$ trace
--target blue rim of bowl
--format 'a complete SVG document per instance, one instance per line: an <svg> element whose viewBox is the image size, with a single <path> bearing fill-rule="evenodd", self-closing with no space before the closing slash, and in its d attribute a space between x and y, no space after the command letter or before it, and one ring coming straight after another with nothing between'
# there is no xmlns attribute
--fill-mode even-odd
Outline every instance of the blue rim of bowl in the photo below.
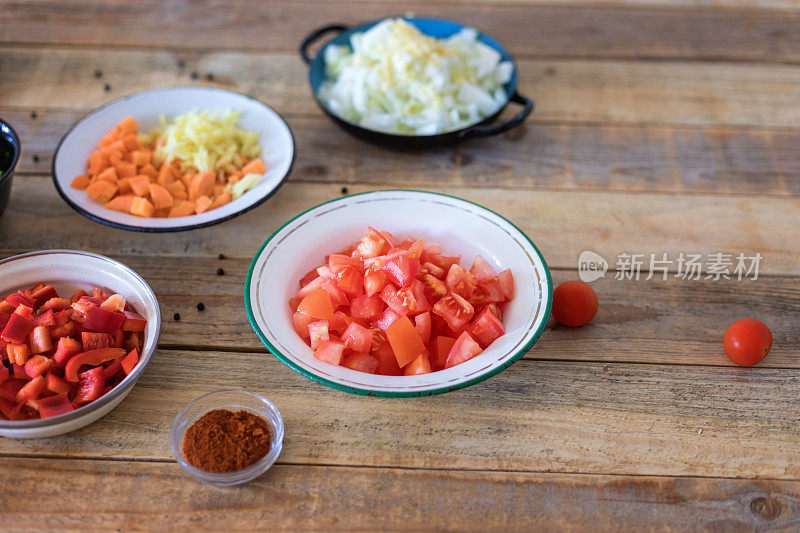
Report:
<svg viewBox="0 0 800 533"><path fill-rule="evenodd" d="M158 346L160 336L161 322L160 306L153 290L139 274L127 265L103 255L78 250L60 249L51 249L16 255L0 260L0 267L12 261L29 257L62 253L86 256L108 262L128 272L148 290L156 305L156 332L152 349L139 360L141 364L137 364L133 371L126 379L133 377L127 386L123 387L119 384L102 397L71 412L47 418L19 421L0 420L0 429L15 430L23 430L44 428L78 419L111 402L121 394L126 393L135 385L144 369L149 363Z"/></svg>
<svg viewBox="0 0 800 533"><path fill-rule="evenodd" d="M204 470L193 465L186 460L180 450L176 450L172 442L170 444L177 463L189 475L194 479L207 484L223 486L233 486L249 482L267 471L275 464L283 449L283 442L285 435L285 423L280 412L272 402L260 394L242 389L221 389L203 394L186 404L177 414L170 427L170 441L177 428L178 421L185 411L201 400L213 395L224 393L232 393L241 394L253 397L264 403L267 407L275 413L280 423L278 432L275 436L277 446L272 446L265 456L254 463L238 470L227 472L219 472ZM246 476L240 480L229 482L227 478L236 474ZM179 442L182 448L185 431L180 436ZM192 426L187 425L186 431ZM207 412L218 408L211 408ZM272 442L272 433L269 438Z"/></svg>
<svg viewBox="0 0 800 533"><path fill-rule="evenodd" d="M205 228L225 222L248 212L260 206L275 194L285 183L291 175L296 159L296 142L294 134L286 120L276 111L260 100L251 96L236 92L217 88L198 86L177 86L138 92L122 97L109 102L91 111L76 121L62 136L55 150L51 165L51 177L57 191L63 200L76 211L85 217L98 223L118 229L146 233L162 233L179 232ZM174 227L154 228L124 224L112 221L89 212L72 201L65 193L59 184L56 174L56 164L62 144L75 128L88 118L104 110L109 106L146 94L152 94L171 91L180 89L188 89L207 90L234 94L252 101L274 112L280 121L284 124L288 131L292 142L292 160L285 174L273 189L253 204L249 206L224 217L201 223Z"/></svg>
<svg viewBox="0 0 800 533"><path fill-rule="evenodd" d="M377 191L371 191L349 195L327 201L310 208L291 218L277 229L259 248L252 261L246 276L244 296L246 313L251 326L262 342L275 357L295 371L312 380L332 388L350 393L367 396L395 398L427 396L441 394L466 388L486 380L506 369L525 355L536 343L547 325L552 305L552 279L549 268L541 252L533 242L520 228L503 216L477 203L447 194L411 189L388 189ZM253 313L250 292L251 283L256 264L266 246L287 226L297 219L314 210L325 205L348 198L372 194L377 192L384 193L398 192L403 193L413 192L449 198L468 203L493 214L506 222L520 233L532 247L542 264L546 275L548 294L543 320L530 340L504 363L463 383L417 392L410 391L402 392L376 391L347 386L324 378L299 366L278 350L274 346L266 337L258 326Z"/></svg>
<svg viewBox="0 0 800 533"><path fill-rule="evenodd" d="M21 154L21 144L19 136L12 126L6 121L0 118L0 124L7 128L13 141L12 145L14 152L11 163L8 169L0 169L4 173L0 177L0 185L1 187L6 180L10 180L14 173Z"/></svg>
<svg viewBox="0 0 800 533"><path fill-rule="evenodd" d="M490 122L495 119L510 102L513 95L517 92L519 85L519 71L516 61L502 44L492 36L473 26L450 19L431 17L422 17L399 15L395 17L387 17L371 20L348 28L339 34L332 37L322 45L308 66L308 72L307 76L313 97L323 111L352 127L360 129L370 133L380 134L397 140L420 139L431 139L450 134L458 134L480 125ZM345 118L328 107L311 85L311 77L314 64L318 57L325 69L324 51L331 45L333 40L344 34L351 35L359 31L364 31L383 21L393 18L401 18L407 20L419 20L435 22L443 22L461 26L462 29L473 29L480 35L484 36L498 46L512 64L514 81L509 91L503 91L507 94L505 101L499 109L491 115L480 119L463 127L433 134L422 135L409 133L399 133L369 128Z"/></svg>

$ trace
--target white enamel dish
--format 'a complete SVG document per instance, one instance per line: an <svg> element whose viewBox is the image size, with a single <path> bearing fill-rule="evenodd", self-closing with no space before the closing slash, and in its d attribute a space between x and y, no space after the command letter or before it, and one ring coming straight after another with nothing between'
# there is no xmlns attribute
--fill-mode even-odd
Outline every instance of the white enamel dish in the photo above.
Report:
<svg viewBox="0 0 800 533"><path fill-rule="evenodd" d="M143 92L119 99L99 108L82 118L65 133L57 147L52 166L52 176L58 192L70 206L83 215L93 220L116 228L145 232L174 232L206 227L228 220L260 205L276 192L289 176L294 162L295 148L293 136L286 122L272 109L258 100L226 90L201 87L177 87ZM237 125L241 128L258 132L262 158L267 166L267 172L256 186L226 205L200 214L177 218L144 218L107 209L91 199L85 191L74 189L69 185L75 177L85 173L87 159L102 137L113 127L126 117L131 116L139 123L139 132L146 132L158 126L159 117L163 115L168 119L191 110L225 111L238 110L242 112Z"/></svg>
<svg viewBox="0 0 800 533"><path fill-rule="evenodd" d="M156 298L151 288L138 274L128 267L110 258L87 252L71 250L47 250L14 256L0 261L0 294L7 294L22 288L33 286L40 282L46 282L54 286L60 294L69 296L78 288L91 292L94 286L114 291L124 296L131 306L147 319L142 352L137 366L123 381L99 399L72 412L50 418L19 421L0 420L0 435L15 438L35 438L55 436L79 429L97 420L112 410L128 395L153 355L157 345L161 324L160 309Z"/></svg>
<svg viewBox="0 0 800 533"><path fill-rule="evenodd" d="M297 216L274 233L260 248L248 271L245 288L245 306L252 326L270 352L297 372L331 387L357 394L392 397L425 396L460 389L482 381L510 366L530 349L546 326L552 302L552 281L544 258L528 237L508 220L476 204L446 195L413 191L381 191L350 196L324 203ZM445 253L462 256L462 263L471 264L472 258L480 254L498 270L510 268L515 278L516 296L505 308L504 321L507 333L475 358L447 370L416 376L383 376L364 373L320 361L313 357L313 352L295 332L288 300L293 296L303 275L323 262L325 255L344 248L361 237L368 226L390 231L399 239L412 236L440 243Z"/></svg>

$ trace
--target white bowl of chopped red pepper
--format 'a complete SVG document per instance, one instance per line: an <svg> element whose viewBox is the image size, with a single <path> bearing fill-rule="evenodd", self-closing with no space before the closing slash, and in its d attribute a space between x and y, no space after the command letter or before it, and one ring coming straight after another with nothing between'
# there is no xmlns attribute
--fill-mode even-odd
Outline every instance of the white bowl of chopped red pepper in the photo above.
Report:
<svg viewBox="0 0 800 533"><path fill-rule="evenodd" d="M13 438L38 438L55 436L79 429L101 418L121 403L130 392L153 355L157 344L161 323L159 305L151 288L135 271L117 261L94 253L71 250L47 250L14 256L0 261L0 372L0 435Z"/></svg>

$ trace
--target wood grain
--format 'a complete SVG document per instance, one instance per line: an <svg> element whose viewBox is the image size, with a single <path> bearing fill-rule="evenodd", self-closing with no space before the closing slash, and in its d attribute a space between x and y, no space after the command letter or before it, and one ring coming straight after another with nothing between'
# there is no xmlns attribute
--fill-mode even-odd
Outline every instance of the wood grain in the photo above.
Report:
<svg viewBox="0 0 800 533"><path fill-rule="evenodd" d="M278 465L252 483L232 489L218 489L186 479L175 464L32 459L1 459L0 475L4 488L4 530L13 531L66 529L89 530L132 530L194 529L257 530L268 521L271 530L471 530L479 523L482 531L506 531L522 523L526 529L616 531L628 527L641 530L788 530L797 526L800 485L797 481L735 480L720 479L532 474L296 466ZM65 506L60 494L92 494L93 498L76 498Z"/></svg>
<svg viewBox="0 0 800 533"><path fill-rule="evenodd" d="M416 187L445 184L454 186L584 190L650 191L657 192L800 195L800 130L786 130L692 127L675 127L532 123L502 136L465 142L459 145L416 152L395 151L388 159L384 148L363 142L343 133L327 118L319 116L287 116L300 149L293 176L305 181L361 183L380 185L401 182ZM34 113L28 108L0 108L0 115L10 122L24 141L18 173L43 173L50 172L53 153L60 138L69 127L89 110L40 109Z"/></svg>
<svg viewBox="0 0 800 533"><path fill-rule="evenodd" d="M0 15L0 39L5 42L120 46L215 48L294 51L303 37L318 26L334 22L353 24L406 12L418 15L451 18L476 27L499 39L518 57L651 58L724 59L770 62L800 62L799 14L795 11L778 11L730 7L682 7L598 5L583 2L532 6L513 3L446 2L414 0L398 6L365 0L277 2L203 0L190 2L149 0L132 3L115 0L88 3L77 0L56 3L51 1L29 2L18 0L6 3Z"/></svg>
<svg viewBox="0 0 800 533"><path fill-rule="evenodd" d="M267 396L281 411L287 430L281 463L363 466L530 471L540 472L684 475L794 479L800 478L799 407L794 395L800 384L800 369L738 368L565 362L521 360L491 379L466 389L433 397L392 399L364 397L333 390L297 374L275 358L262 353L159 350L124 403L98 422L68 435L41 440L0 439L0 455L30 455L69 458L131 458L168 461L172 456L168 435L170 425L182 406L204 393L234 386Z"/></svg>
<svg viewBox="0 0 800 533"><path fill-rule="evenodd" d="M627 61L547 60L519 61L520 89L537 101L535 121L653 124L728 125L796 128L800 122L800 67L791 65ZM308 86L306 67L295 54L283 53L164 51L62 47L42 48L23 46L0 46L0 78L3 82L0 107L16 106L32 110L43 107L92 108L118 97L144 90L179 85L210 85L239 91L261 99L281 113L319 115ZM95 71L103 72L102 78L95 78Z"/></svg>
<svg viewBox="0 0 800 533"><path fill-rule="evenodd" d="M677 258L680 253L760 253L764 258L760 266L761 274L800 274L800 227L786 222L800 219L800 204L793 198L700 195L684 196L573 191L519 190L512 195L504 188L437 187L426 189L458 196L481 204L508 218L533 239L552 268L576 268L579 254L588 249L597 252L613 265L620 253L655 254L667 253L670 258ZM291 180L263 206L224 224L174 235L125 233L93 222L78 215L62 201L49 179L26 177L13 183L11 204L0 221L0 251L9 254L21 251L65 247L122 255L227 255L250 258L269 235L291 217L322 202L341 196L342 184L307 183ZM348 185L348 192L355 193L390 187ZM713 221L714 232L710 234L708 225Z"/></svg>

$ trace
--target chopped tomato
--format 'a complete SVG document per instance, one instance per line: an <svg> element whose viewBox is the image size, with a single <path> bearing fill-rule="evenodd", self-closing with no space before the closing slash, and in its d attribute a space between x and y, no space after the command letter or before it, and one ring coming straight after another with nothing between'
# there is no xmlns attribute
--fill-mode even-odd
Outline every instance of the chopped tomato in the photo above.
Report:
<svg viewBox="0 0 800 533"><path fill-rule="evenodd" d="M402 316L394 312L391 308L387 307L379 317L372 323L376 326L382 330L386 330L391 324Z"/></svg>
<svg viewBox="0 0 800 533"><path fill-rule="evenodd" d="M333 308L329 294L325 289L319 289L310 293L303 299L298 307L298 311L305 314L318 319L330 321L334 319Z"/></svg>
<svg viewBox="0 0 800 533"><path fill-rule="evenodd" d="M338 365L342 362L344 348L344 344L340 342L331 340L326 340L321 342L314 352L314 356L318 359L331 364Z"/></svg>
<svg viewBox="0 0 800 533"><path fill-rule="evenodd" d="M389 244L383 235L375 229L370 227L365 234L360 242L355 249L354 254L363 259L378 257L385 254L389 248Z"/></svg>
<svg viewBox="0 0 800 533"><path fill-rule="evenodd" d="M445 368L450 368L471 359L482 352L480 345L465 331L457 338L449 353L445 364Z"/></svg>
<svg viewBox="0 0 800 533"><path fill-rule="evenodd" d="M430 361L433 369L435 371L441 370L445 368L447 357L456 341L456 338L442 336L438 336L432 346Z"/></svg>
<svg viewBox="0 0 800 533"><path fill-rule="evenodd" d="M480 255L476 256L470 269L470 273L475 276L476 280L479 282L495 278L497 274L493 267L489 263L489 262Z"/></svg>
<svg viewBox="0 0 800 533"><path fill-rule="evenodd" d="M425 374L433 372L432 371L431 365L427 356L423 353L422 353L405 367L403 372L405 376Z"/></svg>
<svg viewBox="0 0 800 533"><path fill-rule="evenodd" d="M352 316L366 320L373 320L380 316L383 306L381 300L376 296L361 295L352 301L350 307Z"/></svg>
<svg viewBox="0 0 800 533"><path fill-rule="evenodd" d="M345 347L355 352L359 352L368 353L372 344L372 333L366 328L352 321L347 327L342 335L342 340L345 344Z"/></svg>
<svg viewBox="0 0 800 533"><path fill-rule="evenodd" d="M311 347L316 350L322 343L330 339L329 326L329 322L324 320L320 321L314 322L308 326Z"/></svg>
<svg viewBox="0 0 800 533"><path fill-rule="evenodd" d="M453 264L448 271L446 279L446 285L449 291L462 297L468 299L472 294L477 284L477 280L475 276L458 264Z"/></svg>
<svg viewBox="0 0 800 533"><path fill-rule="evenodd" d="M429 342L431 334L432 325L431 324L431 317L430 313L426 311L426 312L419 314L414 317L414 325L422 340L425 343Z"/></svg>
<svg viewBox="0 0 800 533"><path fill-rule="evenodd" d="M479 314L476 317L468 327L467 331L478 343L484 349L500 337L505 334L505 329L501 321L490 309L486 308Z"/></svg>
<svg viewBox="0 0 800 533"><path fill-rule="evenodd" d="M409 286L416 276L419 265L419 261L411 258L406 255L400 255L388 260L383 266L382 270L394 284L401 288Z"/></svg>
<svg viewBox="0 0 800 533"><path fill-rule="evenodd" d="M414 326L407 317L400 317L385 329L386 334L399 366L403 367L415 359L425 350L424 344L419 334Z"/></svg>
<svg viewBox="0 0 800 533"><path fill-rule="evenodd" d="M465 326L472 318L474 314L474 309L472 305L458 294L451 293L438 301L433 308L433 312L443 318L452 331L457 332L462 331Z"/></svg>
<svg viewBox="0 0 800 533"><path fill-rule="evenodd" d="M497 279L499 285L504 295L506 300L509 301L513 299L515 288L513 275L510 270L506 269L498 274Z"/></svg>
<svg viewBox="0 0 800 533"><path fill-rule="evenodd" d="M367 353L357 352L347 356L342 360L341 365L348 368L359 371L373 374L377 371L379 364L379 360Z"/></svg>
<svg viewBox="0 0 800 533"><path fill-rule="evenodd" d="M387 281L387 274L381 270L368 270L364 276L364 282L363 282L365 291L368 296L372 296L380 293L386 285Z"/></svg>

